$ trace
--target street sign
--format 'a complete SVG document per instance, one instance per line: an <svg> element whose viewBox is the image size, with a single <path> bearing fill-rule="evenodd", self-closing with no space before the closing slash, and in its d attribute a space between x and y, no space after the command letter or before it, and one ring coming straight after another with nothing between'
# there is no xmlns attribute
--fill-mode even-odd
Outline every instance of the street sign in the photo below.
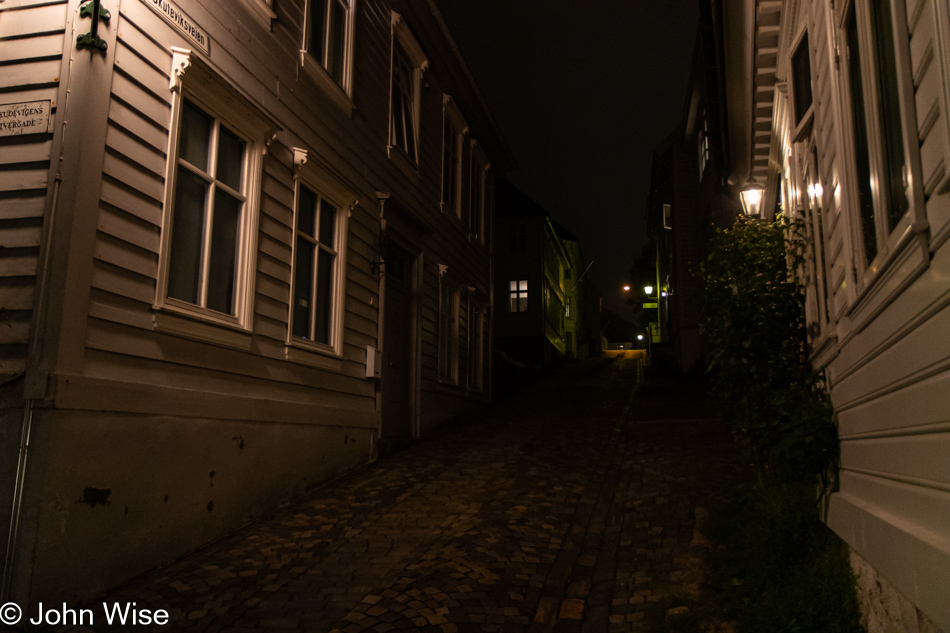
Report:
<svg viewBox="0 0 950 633"><path fill-rule="evenodd" d="M643 306L644 309L654 309L658 307L658 303L644 303Z"/></svg>

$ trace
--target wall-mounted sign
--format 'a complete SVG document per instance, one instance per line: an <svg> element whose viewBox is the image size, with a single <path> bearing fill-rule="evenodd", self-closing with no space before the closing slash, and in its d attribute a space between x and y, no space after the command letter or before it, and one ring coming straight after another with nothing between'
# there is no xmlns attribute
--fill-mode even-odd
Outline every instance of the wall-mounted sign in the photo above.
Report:
<svg viewBox="0 0 950 633"><path fill-rule="evenodd" d="M643 308L646 309L654 309L658 307L657 303L644 302L646 303L643 303Z"/></svg>
<svg viewBox="0 0 950 633"><path fill-rule="evenodd" d="M45 133L49 131L51 107L51 100L40 101L0 104L0 137L28 134Z"/></svg>
<svg viewBox="0 0 950 633"><path fill-rule="evenodd" d="M194 21L175 4L167 0L141 0L151 8L167 22L173 26L183 34L206 54L210 52L210 43L208 35L196 25Z"/></svg>

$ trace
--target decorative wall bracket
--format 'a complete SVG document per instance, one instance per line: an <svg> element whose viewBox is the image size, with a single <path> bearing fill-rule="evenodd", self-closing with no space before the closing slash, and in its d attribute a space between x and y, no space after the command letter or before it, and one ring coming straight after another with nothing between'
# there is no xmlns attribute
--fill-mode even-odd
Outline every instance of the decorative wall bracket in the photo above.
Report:
<svg viewBox="0 0 950 633"><path fill-rule="evenodd" d="M294 170L295 175L299 175L300 170L307 161L308 157L308 150L295 147L293 149L294 158L293 156Z"/></svg>
<svg viewBox="0 0 950 633"><path fill-rule="evenodd" d="M169 89L174 92L180 91L182 79L188 69L191 65L191 59L192 51L172 46L170 48L172 52L172 59Z"/></svg>
<svg viewBox="0 0 950 633"><path fill-rule="evenodd" d="M101 0L88 0L80 6L79 15L80 18L91 18L92 22L90 32L77 36L77 48L81 50L89 50L105 54L108 44L101 38L98 35L100 21L104 22L108 24L111 18L111 13L101 6Z"/></svg>

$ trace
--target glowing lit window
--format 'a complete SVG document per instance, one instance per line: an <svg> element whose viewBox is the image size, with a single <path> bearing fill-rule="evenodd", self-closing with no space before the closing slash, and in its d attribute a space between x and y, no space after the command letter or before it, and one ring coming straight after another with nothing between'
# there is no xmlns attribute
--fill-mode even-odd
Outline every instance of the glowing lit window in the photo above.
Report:
<svg viewBox="0 0 950 633"><path fill-rule="evenodd" d="M514 280L510 282L510 302L509 304L510 312L526 312L528 307L528 280Z"/></svg>

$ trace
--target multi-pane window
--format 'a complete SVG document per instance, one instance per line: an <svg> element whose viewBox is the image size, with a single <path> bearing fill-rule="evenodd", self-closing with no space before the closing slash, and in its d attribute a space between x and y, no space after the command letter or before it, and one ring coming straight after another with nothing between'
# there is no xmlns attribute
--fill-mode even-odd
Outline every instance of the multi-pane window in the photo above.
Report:
<svg viewBox="0 0 950 633"><path fill-rule="evenodd" d="M848 83L857 180L858 207L866 262L870 264L911 205L907 192L911 164L908 159L904 127L912 128L906 117L914 115L902 106L902 83L909 80L897 49L891 0L870 0L866 2L852 2L843 24L847 53ZM902 41L905 46L907 41L905 36ZM906 137L913 140L913 133Z"/></svg>
<svg viewBox="0 0 950 633"><path fill-rule="evenodd" d="M294 260L294 286L292 327L293 337L328 345L332 345L334 326L334 283L337 277L338 255L338 208L316 192L302 184L299 187L297 206L297 224Z"/></svg>
<svg viewBox="0 0 950 633"><path fill-rule="evenodd" d="M453 381L457 380L458 370L458 332L459 310L459 290L449 287L443 281L440 285L439 334L439 376L440 380Z"/></svg>
<svg viewBox="0 0 950 633"><path fill-rule="evenodd" d="M459 213L459 194L461 133L449 116L445 116L443 130L443 163L442 186L442 198L443 208Z"/></svg>
<svg viewBox="0 0 950 633"><path fill-rule="evenodd" d="M416 126L416 104L417 82L416 69L412 66L404 49L397 39L393 45L391 105L391 133L390 144L403 150L413 161L417 161Z"/></svg>
<svg viewBox="0 0 950 633"><path fill-rule="evenodd" d="M246 201L246 185L247 141L189 100L182 101L169 252L166 294L168 299L177 300L204 310L231 316L238 316L239 271Z"/></svg>
<svg viewBox="0 0 950 633"><path fill-rule="evenodd" d="M698 153L699 171L700 179L702 178L709 156L708 124L706 112L704 109L701 119L701 125L698 140Z"/></svg>
<svg viewBox="0 0 950 633"><path fill-rule="evenodd" d="M320 63L338 85L345 87L348 42L349 4L348 0L307 0L307 11L306 52Z"/></svg>
<svg viewBox="0 0 950 633"><path fill-rule="evenodd" d="M513 280L509 282L509 308L510 312L526 312L528 308L528 280Z"/></svg>
<svg viewBox="0 0 950 633"><path fill-rule="evenodd" d="M469 229L470 234L481 243L484 243L486 206L488 206L487 197L487 188L489 180L488 168L477 150L474 140L472 144L471 161Z"/></svg>

